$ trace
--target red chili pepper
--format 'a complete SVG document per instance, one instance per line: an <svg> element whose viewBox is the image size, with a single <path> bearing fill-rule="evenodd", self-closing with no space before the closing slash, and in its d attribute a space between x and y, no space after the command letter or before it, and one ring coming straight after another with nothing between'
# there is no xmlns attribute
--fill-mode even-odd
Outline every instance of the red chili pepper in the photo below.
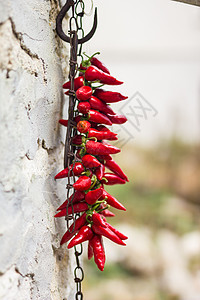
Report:
<svg viewBox="0 0 200 300"><path fill-rule="evenodd" d="M77 245L82 243L83 242L89 240L91 240L94 235L93 232L91 228L87 226L83 226L79 231L76 236L72 239L68 245L67 249L68 248L69 249Z"/></svg>
<svg viewBox="0 0 200 300"><path fill-rule="evenodd" d="M100 124L99 123L96 127L97 130L101 131L105 131L106 132L111 130L109 129L104 125Z"/></svg>
<svg viewBox="0 0 200 300"><path fill-rule="evenodd" d="M77 129L80 133L84 133L88 132L88 131L91 126L90 122L89 122L85 120L81 121L79 121L77 125Z"/></svg>
<svg viewBox="0 0 200 300"><path fill-rule="evenodd" d="M95 175L96 175L98 180L101 181L104 175L105 170L105 166L101 164L95 171Z"/></svg>
<svg viewBox="0 0 200 300"><path fill-rule="evenodd" d="M126 209L114 196L110 195L107 191L103 190L103 194L101 198L99 199L101 200L105 200L103 199L107 198L106 201L109 205L117 209L126 211Z"/></svg>
<svg viewBox="0 0 200 300"><path fill-rule="evenodd" d="M77 124L80 120L81 122L81 116L80 115L76 115L78 116L74 117L74 120Z"/></svg>
<svg viewBox="0 0 200 300"><path fill-rule="evenodd" d="M86 66L83 66L84 62L83 64L81 62L80 66L80 70L86 70L88 66L92 65L89 63L86 68ZM85 62L87 61L83 61Z"/></svg>
<svg viewBox="0 0 200 300"><path fill-rule="evenodd" d="M66 127L68 126L68 120L60 119L59 122L60 124Z"/></svg>
<svg viewBox="0 0 200 300"><path fill-rule="evenodd" d="M123 115L108 115L110 114L107 115L109 119L110 119L113 124L125 124L123 123L127 122L127 118Z"/></svg>
<svg viewBox="0 0 200 300"><path fill-rule="evenodd" d="M83 86L79 88L76 92L76 96L78 100L82 101L86 101L91 97L93 92L92 93L92 88L88 86Z"/></svg>
<svg viewBox="0 0 200 300"><path fill-rule="evenodd" d="M109 155L99 155L99 158L102 160L112 160L112 156L108 154Z"/></svg>
<svg viewBox="0 0 200 300"><path fill-rule="evenodd" d="M108 228L112 230L121 240L125 240L129 238L115 228L110 224L106 222L105 218L104 217L104 221Z"/></svg>
<svg viewBox="0 0 200 300"><path fill-rule="evenodd" d="M79 102L78 106L77 107L79 112L83 114L87 114L89 111L91 107L90 103L88 102Z"/></svg>
<svg viewBox="0 0 200 300"><path fill-rule="evenodd" d="M69 90L64 93L65 95L69 95Z"/></svg>
<svg viewBox="0 0 200 300"><path fill-rule="evenodd" d="M86 154L88 155L84 155L82 158L82 161L83 165L87 168L95 168L101 165L101 164L94 156L90 155Z"/></svg>
<svg viewBox="0 0 200 300"><path fill-rule="evenodd" d="M88 138L92 137L96 137L99 140L105 139L108 140L116 140L119 139L115 136L118 135L113 132L109 131L99 131L95 129L91 128L90 128L88 132Z"/></svg>
<svg viewBox="0 0 200 300"><path fill-rule="evenodd" d="M91 108L96 109L94 110L98 110L104 113L112 115L116 115L115 114L112 109L111 109L109 105L106 104L99 99L93 96L92 95L89 101Z"/></svg>
<svg viewBox="0 0 200 300"><path fill-rule="evenodd" d="M82 136L80 135L75 135L72 139L72 143L76 145L81 145L82 143Z"/></svg>
<svg viewBox="0 0 200 300"><path fill-rule="evenodd" d="M92 190L88 192L85 196L85 200L89 205L93 205L103 194L103 189L101 188L97 188L99 189Z"/></svg>
<svg viewBox="0 0 200 300"><path fill-rule="evenodd" d="M114 146L111 146L105 145L99 142L89 141L87 141L86 144L86 149L87 153L94 155L103 155L119 153L121 150L118 148Z"/></svg>
<svg viewBox="0 0 200 300"><path fill-rule="evenodd" d="M88 241L88 259L90 260L93 256L94 255L93 250L91 243L91 241L92 239Z"/></svg>
<svg viewBox="0 0 200 300"><path fill-rule="evenodd" d="M87 203L83 203L79 202L81 203L76 203L73 205L73 209L74 213L76 213L86 211L88 210L88 206ZM64 208L64 209L57 213L54 217L62 217L67 215L67 208ZM68 215L72 214L72 206L69 206L68 209Z"/></svg>
<svg viewBox="0 0 200 300"><path fill-rule="evenodd" d="M81 159L81 154L80 154L82 149L78 149L76 153L76 157L80 159Z"/></svg>
<svg viewBox="0 0 200 300"><path fill-rule="evenodd" d="M111 210L106 209L102 211L99 213L106 217L115 217L115 214L110 211Z"/></svg>
<svg viewBox="0 0 200 300"><path fill-rule="evenodd" d="M73 186L75 190L84 191L89 189L91 185L91 179L87 176L80 176L78 180L73 184Z"/></svg>
<svg viewBox="0 0 200 300"><path fill-rule="evenodd" d="M105 260L105 253L102 238L100 235L94 235L90 243L93 250L94 258L94 260L96 264L100 271L102 271L104 270Z"/></svg>
<svg viewBox="0 0 200 300"><path fill-rule="evenodd" d="M106 237L116 243L120 245L124 245L125 246L126 244L111 230L107 227L108 228L106 228L93 224L91 228L92 228L93 232L99 235L102 235Z"/></svg>
<svg viewBox="0 0 200 300"><path fill-rule="evenodd" d="M91 60L91 64L95 66L99 69L108 74L110 74L110 73L107 67L99 60L95 57L92 57Z"/></svg>
<svg viewBox="0 0 200 300"><path fill-rule="evenodd" d="M112 123L107 116L95 110L89 110L89 120L93 122L98 123L110 125L112 125Z"/></svg>
<svg viewBox="0 0 200 300"><path fill-rule="evenodd" d="M103 177L107 180L101 179L105 181L103 183L106 185L124 184L126 183L126 181L120 177L112 173L104 173L104 176Z"/></svg>
<svg viewBox="0 0 200 300"><path fill-rule="evenodd" d="M92 219L93 223L97 225L97 226L101 226L105 228L109 226L107 226L107 221L106 223L104 219L103 219L104 217L98 213L94 211L92 215Z"/></svg>
<svg viewBox="0 0 200 300"><path fill-rule="evenodd" d="M118 80L112 76L104 72L98 68L94 66L89 66L85 72L85 79L88 81L95 81L99 80L102 83L110 85L120 85L124 82Z"/></svg>
<svg viewBox="0 0 200 300"><path fill-rule="evenodd" d="M84 81L84 77L82 76L80 76L74 79L74 89L75 91L81 87L82 85L83 87ZM70 89L71 87L71 81L67 81L69 82L66 82L63 86L64 89Z"/></svg>
<svg viewBox="0 0 200 300"><path fill-rule="evenodd" d="M57 210L58 211L63 209L67 207L68 202L71 203L71 200L73 204L81 201L84 199L85 199L85 193L81 191L76 191L69 197L69 201L68 199L63 203L62 204Z"/></svg>
<svg viewBox="0 0 200 300"><path fill-rule="evenodd" d="M120 149L108 143L103 140L102 143L107 149L111 151L109 154L113 154L117 153L121 151Z"/></svg>
<svg viewBox="0 0 200 300"><path fill-rule="evenodd" d="M94 54L90 57L88 57L88 59L83 61L80 66L81 71L82 70L86 70L90 65L91 67L91 64L97 67L104 72L108 74L110 74L109 70L107 68L100 60L95 57L93 57L97 54L101 54L98 52Z"/></svg>
<svg viewBox="0 0 200 300"><path fill-rule="evenodd" d="M73 223L66 232L63 236L61 240L60 245L61 245L67 242L77 233L80 228L86 224L86 213L82 213L84 214L73 222Z"/></svg>
<svg viewBox="0 0 200 300"><path fill-rule="evenodd" d="M101 89L96 89L94 95L94 96L107 103L112 103L121 101L126 99L129 97L124 96L121 94L117 92L108 91Z"/></svg>
<svg viewBox="0 0 200 300"><path fill-rule="evenodd" d="M73 175L73 172L75 176L77 176L81 175L82 172L84 172L84 168L82 164L79 162L74 163L76 164L71 164L69 167L69 169L68 168L66 168L61 171L53 178L58 179L69 177L68 176L68 175L71 176ZM70 169L70 173L69 170Z"/></svg>
<svg viewBox="0 0 200 300"><path fill-rule="evenodd" d="M116 162L112 159L113 160L106 160L105 164L104 162L105 167L106 167L116 174L117 175L128 182L129 181L126 175L125 174Z"/></svg>

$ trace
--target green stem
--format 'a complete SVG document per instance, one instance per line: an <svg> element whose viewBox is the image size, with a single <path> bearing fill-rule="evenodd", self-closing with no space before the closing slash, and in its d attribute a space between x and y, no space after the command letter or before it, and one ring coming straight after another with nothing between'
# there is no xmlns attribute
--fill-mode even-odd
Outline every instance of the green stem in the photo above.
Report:
<svg viewBox="0 0 200 300"><path fill-rule="evenodd" d="M105 177L102 177L102 180L105 180L105 182L109 182L108 181Z"/></svg>
<svg viewBox="0 0 200 300"><path fill-rule="evenodd" d="M100 53L101 52L97 52L92 55L93 56L88 56L84 51L83 53L88 59L89 62L95 55L99 55Z"/></svg>
<svg viewBox="0 0 200 300"><path fill-rule="evenodd" d="M109 209L110 205L105 206L107 207L101 209L97 211L99 213L107 209Z"/></svg>
<svg viewBox="0 0 200 300"><path fill-rule="evenodd" d="M90 188L91 189L94 187L97 181L97 179L96 175L93 175L92 178L93 183L92 184Z"/></svg>
<svg viewBox="0 0 200 300"><path fill-rule="evenodd" d="M87 138L87 140L93 140L94 139L96 143L98 140L96 137L89 137L91 138Z"/></svg>

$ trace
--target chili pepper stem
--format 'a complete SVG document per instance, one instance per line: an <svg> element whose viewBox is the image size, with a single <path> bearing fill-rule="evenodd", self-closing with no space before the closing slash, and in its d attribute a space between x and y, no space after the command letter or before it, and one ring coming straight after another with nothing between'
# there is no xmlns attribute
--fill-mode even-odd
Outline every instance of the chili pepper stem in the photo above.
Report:
<svg viewBox="0 0 200 300"><path fill-rule="evenodd" d="M102 84L96 87L91 86L92 90L94 91L99 88L103 87L105 84ZM95 81L98 82L100 81ZM94 83L96 82L91 82Z"/></svg>
<svg viewBox="0 0 200 300"><path fill-rule="evenodd" d="M106 183L107 182L109 181L104 177L102 177L102 181L103 179Z"/></svg>
<svg viewBox="0 0 200 300"><path fill-rule="evenodd" d="M101 209L97 211L99 213L105 210L110 208L110 205L105 206L107 207Z"/></svg>
<svg viewBox="0 0 200 300"><path fill-rule="evenodd" d="M93 181L94 180L90 188L91 189L94 187L97 181L97 178L94 174L92 177Z"/></svg>
<svg viewBox="0 0 200 300"><path fill-rule="evenodd" d="M89 137L91 138L87 138L87 140L94 140L96 142L99 140L95 137Z"/></svg>
<svg viewBox="0 0 200 300"><path fill-rule="evenodd" d="M93 56L88 56L84 51L83 53L88 59L89 62L92 58L93 57L96 55L100 55L100 52L97 52L92 55Z"/></svg>

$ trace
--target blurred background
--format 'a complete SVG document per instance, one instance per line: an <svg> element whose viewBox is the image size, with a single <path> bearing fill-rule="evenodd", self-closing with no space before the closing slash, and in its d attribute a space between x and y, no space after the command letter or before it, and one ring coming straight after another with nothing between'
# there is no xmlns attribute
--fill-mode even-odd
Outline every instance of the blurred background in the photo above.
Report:
<svg viewBox="0 0 200 300"><path fill-rule="evenodd" d="M96 0L94 4L98 6L99 25L95 36L84 50L89 54L100 51L100 58L110 70L112 75L125 82L115 89L130 98L112 106L119 113L126 114L128 121L125 125L112 128L120 134L118 145L123 151L114 157L127 174L130 181L127 185L109 187L107 190L126 206L128 212L114 211L117 216L109 221L128 236L127 247L124 248L104 239L107 259L105 270L102 274L93 262L88 262L85 257L85 271L84 290L86 300L109 300L149 300L200 300L200 179L200 33L200 8L171 1L162 0L122 1L117 0L101 1ZM92 17L88 17L84 25L89 31L92 21ZM89 10L91 4L89 0L85 3Z"/></svg>

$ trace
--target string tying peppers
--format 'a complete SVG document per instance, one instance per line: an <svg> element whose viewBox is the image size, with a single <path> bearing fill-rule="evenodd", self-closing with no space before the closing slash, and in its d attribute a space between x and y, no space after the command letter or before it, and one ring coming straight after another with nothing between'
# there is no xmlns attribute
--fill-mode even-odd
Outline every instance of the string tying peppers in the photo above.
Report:
<svg viewBox="0 0 200 300"><path fill-rule="evenodd" d="M111 155L119 153L120 149L104 141L107 140L117 140L117 134L111 131L107 126L114 124L123 124L128 120L125 116L116 114L112 109L108 103L119 102L128 98L117 92L107 91L96 87L97 83L111 85L119 85L123 83L112 76L106 66L98 59L94 55L90 57L86 55L87 59L80 64L80 75L74 81L74 94L76 98L77 115L73 120L73 125L77 130L78 134L74 135L71 141L76 150L75 160L69 167L62 170L55 176L55 179L59 179L74 175L78 177L76 181L73 185L74 189L74 193L59 206L55 218L64 217L68 214L76 213L80 213L80 217L73 222L62 238L60 244L62 245L70 241L68 245L69 249L81 243L88 241L88 260L94 256L94 260L98 268L103 272L106 259L103 243L103 236L109 239L113 242L125 246L125 241L128 237L120 232L107 222L107 217L113 217L116 215L109 210L109 206L126 212L126 208L115 198L104 189L104 185L125 184L128 180L127 176L120 167L114 160ZM60 119L59 123L64 126L68 126L68 120ZM63 85L63 89L70 89L70 80ZM108 173L106 169L112 172ZM68 90L65 94L69 94Z"/></svg>

